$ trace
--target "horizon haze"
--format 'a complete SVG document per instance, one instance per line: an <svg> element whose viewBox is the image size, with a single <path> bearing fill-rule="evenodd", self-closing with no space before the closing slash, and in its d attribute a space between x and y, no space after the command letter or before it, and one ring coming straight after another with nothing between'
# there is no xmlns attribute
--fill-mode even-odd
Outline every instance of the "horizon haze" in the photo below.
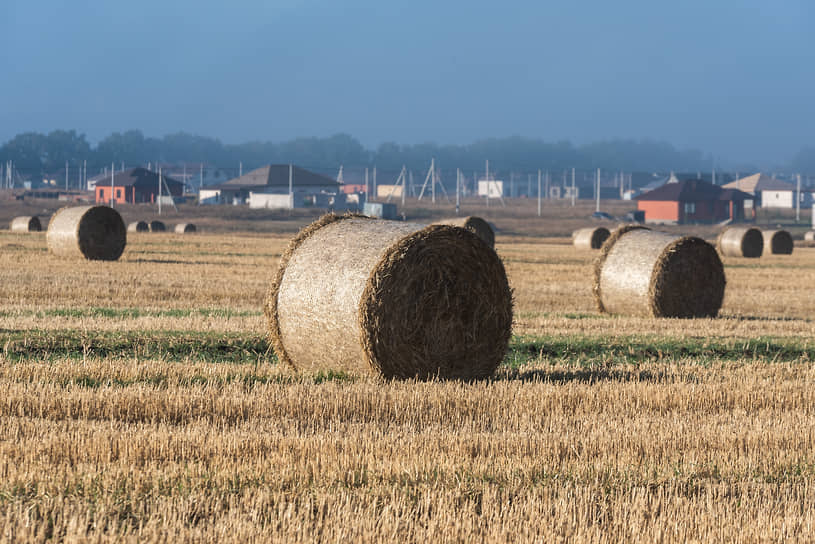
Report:
<svg viewBox="0 0 815 544"><path fill-rule="evenodd" d="M516 135L551 142L567 140L577 145L616 139L665 141L680 149L698 149L721 165L750 163L762 167L786 163L804 147L815 147L814 72L810 69L815 39L809 29L815 21L815 6L803 0L774 3L753 0L710 3L697 0L667 6L641 0L610 4L598 1L545 3L520 2L499 6L490 2L438 4L422 0L406 3L299 1L222 3L189 1L124 4L93 1L77 7L52 0L33 2L13 0L0 4L0 67L6 83L0 86L0 143L22 132L76 129L95 143L110 133L135 128L156 136L182 131L230 142L270 141L348 133L371 149L384 142L458 144Z"/></svg>

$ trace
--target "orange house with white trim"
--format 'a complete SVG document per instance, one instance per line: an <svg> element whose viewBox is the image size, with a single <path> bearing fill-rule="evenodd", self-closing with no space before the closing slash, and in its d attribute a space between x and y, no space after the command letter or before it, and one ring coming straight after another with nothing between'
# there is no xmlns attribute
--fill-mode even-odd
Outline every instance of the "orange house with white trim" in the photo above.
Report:
<svg viewBox="0 0 815 544"><path fill-rule="evenodd" d="M750 194L734 189L726 189L701 180L694 179L676 182L669 182L658 188L636 197L638 210L645 212L645 222L650 223L681 224L694 223L719 223L727 220L736 221L744 221L744 202L752 198Z"/></svg>

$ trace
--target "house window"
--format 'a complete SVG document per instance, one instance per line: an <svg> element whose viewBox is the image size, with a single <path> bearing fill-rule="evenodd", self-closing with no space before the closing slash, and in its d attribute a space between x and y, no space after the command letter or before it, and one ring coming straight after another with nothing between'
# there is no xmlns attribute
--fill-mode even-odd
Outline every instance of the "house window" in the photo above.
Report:
<svg viewBox="0 0 815 544"><path fill-rule="evenodd" d="M122 197L121 189L118 189L117 187L116 194L116 198L119 199Z"/></svg>
<svg viewBox="0 0 815 544"><path fill-rule="evenodd" d="M691 215L695 214L696 208L695 204L694 202L684 203L684 210L685 214L690 215Z"/></svg>

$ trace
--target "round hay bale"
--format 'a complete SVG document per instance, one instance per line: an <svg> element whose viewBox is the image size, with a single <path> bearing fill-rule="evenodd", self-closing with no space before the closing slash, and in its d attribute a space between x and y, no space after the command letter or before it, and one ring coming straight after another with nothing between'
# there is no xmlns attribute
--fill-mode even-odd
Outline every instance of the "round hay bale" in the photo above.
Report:
<svg viewBox="0 0 815 544"><path fill-rule="evenodd" d="M762 232L764 243L763 255L776 254L790 255L793 251L793 239L789 232L785 230L770 230Z"/></svg>
<svg viewBox="0 0 815 544"><path fill-rule="evenodd" d="M807 241L815 241L815 231L807 231L804 235L804 240Z"/></svg>
<svg viewBox="0 0 815 544"><path fill-rule="evenodd" d="M165 232L166 230L166 224L161 221L155 220L150 222L149 227L150 228L150 232Z"/></svg>
<svg viewBox="0 0 815 544"><path fill-rule="evenodd" d="M719 251L723 256L734 257L757 258L761 256L764 243L762 234L759 229L752 227L731 227L722 231L717 238L716 244Z"/></svg>
<svg viewBox="0 0 815 544"><path fill-rule="evenodd" d="M90 260L117 260L124 251L126 244L126 227L119 213L112 208L105 206L64 207L55 213L49 224L47 232L47 246L54 255L69 257L83 257Z"/></svg>
<svg viewBox="0 0 815 544"><path fill-rule="evenodd" d="M464 228L472 232L481 238L489 247L494 248L495 240L494 230L486 220L476 216L469 216L461 218L447 218L433 223L433 225L449 225Z"/></svg>
<svg viewBox="0 0 815 544"><path fill-rule="evenodd" d="M725 277L722 263L714 247L698 237L682 237L635 227L625 227L614 232L605 243L595 264L594 279L594 294L599 310L608 313L680 318L703 317L715 317L721 308L725 286Z"/></svg>
<svg viewBox="0 0 815 544"><path fill-rule="evenodd" d="M191 223L184 223L175 225L175 233L179 233L183 234L188 233L193 233L197 231L197 229L195 225Z"/></svg>
<svg viewBox="0 0 815 544"><path fill-rule="evenodd" d="M133 222L128 225L127 232L147 232L150 230L147 222L143 221L136 221L138 222Z"/></svg>
<svg viewBox="0 0 815 544"><path fill-rule="evenodd" d="M574 246L579 249L600 249L611 233L606 227L590 227L579 229L573 232L572 237Z"/></svg>
<svg viewBox="0 0 815 544"><path fill-rule="evenodd" d="M40 220L35 216L20 216L13 219L10 224L10 230L13 232L38 232L42 230L42 226Z"/></svg>
<svg viewBox="0 0 815 544"><path fill-rule="evenodd" d="M512 296L501 259L481 239L466 229L445 225L428 225L376 220L355 215L339 216L329 214L304 229L290 243L282 258L264 304L272 344L279 360L297 371L337 371L353 373L371 373L387 378L480 378L490 376L504 358L510 337L512 320Z"/></svg>

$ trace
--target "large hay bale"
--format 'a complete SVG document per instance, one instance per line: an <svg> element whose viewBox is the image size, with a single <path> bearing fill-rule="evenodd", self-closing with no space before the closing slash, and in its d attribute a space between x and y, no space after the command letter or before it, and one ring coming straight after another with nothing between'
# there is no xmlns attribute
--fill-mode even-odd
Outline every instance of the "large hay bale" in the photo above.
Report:
<svg viewBox="0 0 815 544"><path fill-rule="evenodd" d="M175 233L185 234L186 233L193 233L197 231L196 225L191 223L184 223L175 225Z"/></svg>
<svg viewBox="0 0 815 544"><path fill-rule="evenodd" d="M83 257L92 260L117 260L124 251L126 244L126 227L119 213L112 208L105 206L64 207L55 213L49 224L47 232L47 244L50 251L57 256Z"/></svg>
<svg viewBox="0 0 815 544"><path fill-rule="evenodd" d="M594 293L598 307L602 312L660 317L716 317L724 297L725 279L723 265L714 247L698 237L680 237L636 227L625 227L615 231L605 243L595 264Z"/></svg>
<svg viewBox="0 0 815 544"><path fill-rule="evenodd" d="M155 220L150 222L149 226L150 228L150 232L165 232L166 230L166 224L161 221Z"/></svg>
<svg viewBox="0 0 815 544"><path fill-rule="evenodd" d="M42 226L40 220L35 216L20 216L13 219L10 224L10 228L11 232L38 232L42 230Z"/></svg>
<svg viewBox="0 0 815 544"><path fill-rule="evenodd" d="M472 232L478 236L492 248L494 248L495 240L494 230L486 220L476 216L469 216L461 218L448 218L432 223L435 225L449 225L464 228Z"/></svg>
<svg viewBox="0 0 815 544"><path fill-rule="evenodd" d="M722 231L717 238L716 244L719 251L723 256L734 257L757 258L761 256L764 243L762 234L759 229L752 227L731 227Z"/></svg>
<svg viewBox="0 0 815 544"><path fill-rule="evenodd" d="M764 243L763 255L774 254L779 254L788 255L793 253L793 239L789 232L785 230L770 230L762 232Z"/></svg>
<svg viewBox="0 0 815 544"><path fill-rule="evenodd" d="M312 372L324 370L374 374L389 378L477 378L490 376L504 358L511 333L512 298L502 261L480 238L465 229L444 225L423 226L418 224L376 220L355 215L339 216L328 214L303 230L288 244L263 306L268 320L271 342L280 361L297 370Z"/></svg>
<svg viewBox="0 0 815 544"><path fill-rule="evenodd" d="M147 232L150 230L147 222L143 221L136 221L138 222L133 222L128 225L127 232Z"/></svg>
<svg viewBox="0 0 815 544"><path fill-rule="evenodd" d="M804 240L807 241L815 241L815 231L807 231L804 235Z"/></svg>
<svg viewBox="0 0 815 544"><path fill-rule="evenodd" d="M579 229L573 232L572 237L574 246L579 249L600 249L611 233L606 227L590 227Z"/></svg>

